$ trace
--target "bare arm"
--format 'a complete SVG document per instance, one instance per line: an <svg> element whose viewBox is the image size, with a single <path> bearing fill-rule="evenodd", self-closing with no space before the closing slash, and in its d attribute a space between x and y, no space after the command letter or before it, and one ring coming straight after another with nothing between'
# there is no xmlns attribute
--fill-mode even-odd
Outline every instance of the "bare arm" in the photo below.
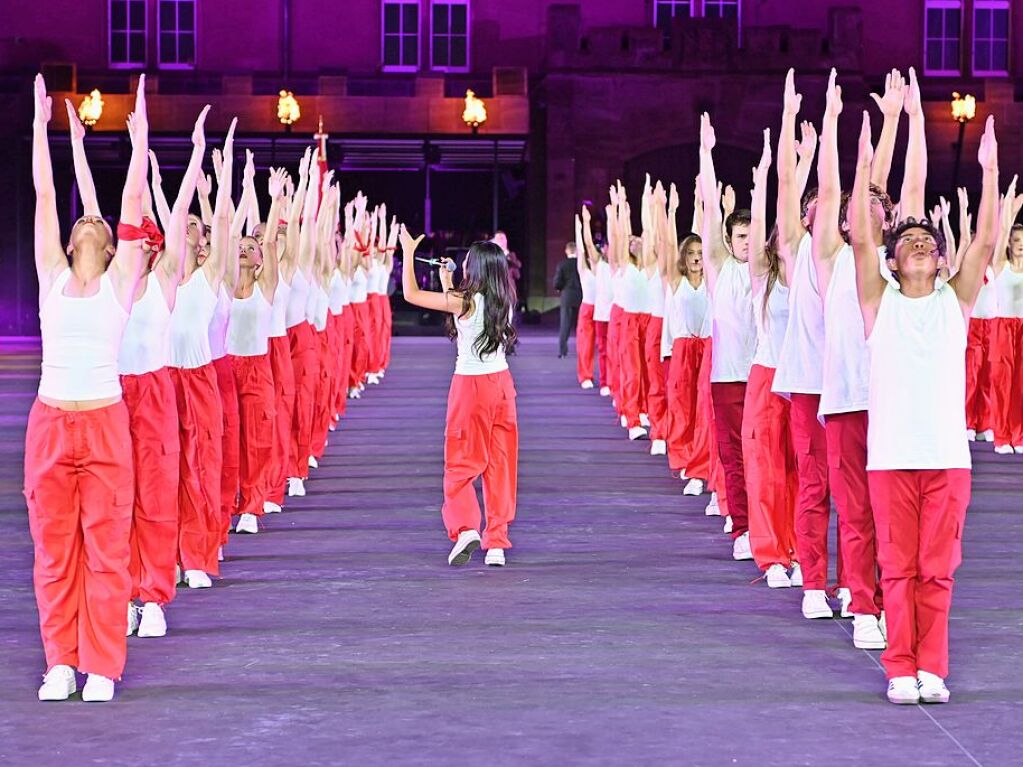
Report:
<svg viewBox="0 0 1023 767"><path fill-rule="evenodd" d="M904 106L906 84L905 79L896 68L886 75L884 95L870 94L882 113L883 117L882 129L877 144L871 169L871 182L886 191L892 163L900 116Z"/></svg>
<svg viewBox="0 0 1023 767"><path fill-rule="evenodd" d="M709 117L705 112L701 117L700 156L700 172L699 176L703 201L703 226L701 234L708 291L712 296L716 286L716 278L729 255L723 239L723 221L719 199L717 180L712 154L713 149L716 144L716 136Z"/></svg>
<svg viewBox="0 0 1023 767"><path fill-rule="evenodd" d="M210 254L201 267L214 293L218 293L228 267L231 220L231 205L233 162L233 144L237 118L232 120L225 142L223 152L223 166L218 185L215 209L210 234ZM237 281L237 251L233 257L235 275L231 285Z"/></svg>
<svg viewBox="0 0 1023 767"><path fill-rule="evenodd" d="M777 224L779 232L779 254L785 260L786 272L790 274L794 256L804 233L802 222L800 202L801 192L799 186L795 132L796 119L801 105L802 96L794 90L794 72L791 68L786 77L781 128L778 142L777 163L778 190L777 195ZM751 227L751 247L753 234ZM756 252L751 250L751 256Z"/></svg>
<svg viewBox="0 0 1023 767"><path fill-rule="evenodd" d="M400 229L399 240L403 251L402 278L403 295L406 301L413 305L432 310L455 314L461 310L461 302L451 293L446 291L442 293L420 289L415 278L414 260L416 249L425 235L413 239L403 224Z"/></svg>
<svg viewBox="0 0 1023 767"><path fill-rule="evenodd" d="M904 179L899 201L902 220L911 217L921 220L925 217L925 189L928 167L927 150L923 112L915 69L910 67L910 84L906 90L904 108L909 118L909 139L907 149Z"/></svg>
<svg viewBox="0 0 1023 767"><path fill-rule="evenodd" d="M268 302L272 303L279 281L279 261L277 249L276 224L271 228L269 221L275 223L284 193L284 181L285 173L284 169L275 169L271 168L268 189L271 200L268 222L262 246L263 264L258 280L264 296Z"/></svg>
<svg viewBox="0 0 1023 767"><path fill-rule="evenodd" d="M65 99L68 116L74 167L78 192L83 204L84 215L91 216L102 216L99 204L94 181L85 151L84 142L86 131L79 119L77 112L69 99Z"/></svg>
<svg viewBox="0 0 1023 767"><path fill-rule="evenodd" d="M162 184L162 179L158 162L154 152L150 149L149 154L149 162L151 174L152 199L155 203L157 215L157 219L160 226L165 232L170 225L171 213L164 191Z"/></svg>
<svg viewBox="0 0 1023 767"><path fill-rule="evenodd" d="M753 169L753 189L751 207L751 212L749 261L752 292L757 294L765 288L770 269L769 262L766 252L767 226L766 218L767 178L771 163L770 130L764 129L764 144L760 161L757 167Z"/></svg>
<svg viewBox="0 0 1023 767"><path fill-rule="evenodd" d="M956 292L965 315L968 319L977 299L998 238L999 221L998 198L998 148L994 128L994 117L989 115L981 142L978 157L983 172L981 201L978 209L976 234L970 246L965 253L959 271L949 283Z"/></svg>
<svg viewBox="0 0 1023 767"><path fill-rule="evenodd" d="M212 226L213 218L213 210L210 201L210 195L212 188L212 182L210 176L200 173L197 183L197 187L201 219L204 225L208 228Z"/></svg>
<svg viewBox="0 0 1023 767"><path fill-rule="evenodd" d="M851 199L849 203L850 239L854 254L857 290L866 336L870 336L887 282L881 275L878 260L878 244L874 239L870 208L870 180L872 153L870 115L864 111L860 138L855 180Z"/></svg>
<svg viewBox="0 0 1023 767"><path fill-rule="evenodd" d="M702 232L703 222L703 203L702 188L699 177L696 177L694 191L694 204L692 222L690 233L698 233Z"/></svg>
<svg viewBox="0 0 1023 767"><path fill-rule="evenodd" d="M837 134L838 118L842 110L841 87L836 84L837 72L832 68L827 93L827 104L822 127L818 160L818 196L813 228L812 253L818 277L818 285L821 296L826 294L835 259L844 245L840 229L841 189L839 169Z"/></svg>
<svg viewBox="0 0 1023 767"><path fill-rule="evenodd" d="M165 228L166 236L166 247L156 267L166 277L165 284L176 287L182 280L187 236L188 215L191 201L195 193L196 186L202 171L202 164L206 146L204 129L206 117L211 106L207 105L201 112L195 123L192 136L193 150L184 174L173 209L167 215ZM150 152L151 159L155 164L155 157ZM167 204L164 198L163 207Z"/></svg>
<svg viewBox="0 0 1023 767"><path fill-rule="evenodd" d="M965 252L972 240L972 219L969 209L968 196L967 191L964 187L960 187L957 191L959 204L959 228L958 245L955 260L957 266L956 271L961 263Z"/></svg>
<svg viewBox="0 0 1023 767"><path fill-rule="evenodd" d="M59 223L48 138L47 126L52 114L52 101L46 92L44 81L40 73L35 80L34 92L33 151L33 180L36 197L34 232L34 254L40 290L40 304L48 294L52 280L69 266L61 244Z"/></svg>
<svg viewBox="0 0 1023 767"><path fill-rule="evenodd" d="M309 178L305 193L303 205L304 213L300 228L300 236L297 261L298 267L306 277L310 275L316 251L316 237L317 231L316 220L319 185L319 172L317 164L313 163L309 169Z"/></svg>
<svg viewBox="0 0 1023 767"><path fill-rule="evenodd" d="M678 235L676 218L679 205L679 200L677 188L673 182L669 190L669 198L667 216L667 246L665 250L665 262L663 266L664 275L674 284L682 275L678 267L680 257Z"/></svg>
<svg viewBox="0 0 1023 767"><path fill-rule="evenodd" d="M308 174L310 161L311 150L308 146L299 165L299 182L291 202L287 227L286 248L284 259L286 265L297 264L301 241L301 231L300 224L304 209L308 180Z"/></svg>

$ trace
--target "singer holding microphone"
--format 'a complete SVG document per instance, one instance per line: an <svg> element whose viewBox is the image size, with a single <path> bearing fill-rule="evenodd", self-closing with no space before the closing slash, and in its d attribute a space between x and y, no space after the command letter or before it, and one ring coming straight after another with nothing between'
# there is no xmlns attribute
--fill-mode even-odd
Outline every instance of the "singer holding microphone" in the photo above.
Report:
<svg viewBox="0 0 1023 767"><path fill-rule="evenodd" d="M494 242L475 242L470 248L463 263L463 281L455 290L452 261L445 260L439 274L443 292L420 290L414 275L415 252L424 235L414 239L403 225L400 230L400 243L403 251L402 280L404 299L413 305L448 314L449 337L457 343L457 359L448 398L446 421L442 519L454 545L448 557L449 566L465 565L480 546L487 550L485 561L489 566L505 566L505 549L511 547L507 529L515 517L517 484L518 434L514 383L505 356L513 353L517 338L512 322L516 294L503 250ZM487 519L481 540L481 512L473 483L481 474Z"/></svg>

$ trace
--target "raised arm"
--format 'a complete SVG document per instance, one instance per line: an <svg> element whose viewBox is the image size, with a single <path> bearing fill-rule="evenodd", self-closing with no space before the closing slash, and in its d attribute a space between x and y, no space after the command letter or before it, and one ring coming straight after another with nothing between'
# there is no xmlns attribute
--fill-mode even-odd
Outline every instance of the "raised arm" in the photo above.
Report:
<svg viewBox="0 0 1023 767"><path fill-rule="evenodd" d="M942 231L946 243L947 267L949 275L954 275L959 270L959 261L957 257L958 249L955 235L950 222L950 203L944 196L940 196L939 202L931 212L931 219L934 226Z"/></svg>
<svg viewBox="0 0 1023 767"><path fill-rule="evenodd" d="M729 255L723 239L723 222L718 191L717 179L713 161L712 151L716 143L716 135L708 114L704 113L701 117L700 150L700 168L699 177L703 202L703 216L701 236L703 242L704 264L708 290L712 295L715 289L717 276Z"/></svg>
<svg viewBox="0 0 1023 767"><path fill-rule="evenodd" d="M162 178L157 158L154 152L150 149L149 154L149 163L151 175L152 199L155 203L156 213L159 224L162 229L166 231L170 225L171 213L162 184Z"/></svg>
<svg viewBox="0 0 1023 767"><path fill-rule="evenodd" d="M749 233L749 260L752 292L757 295L765 287L770 271L770 265L766 250L767 231L766 210L768 172L772 161L770 145L770 129L764 129L764 142L761 159L757 167L753 169L753 186L751 206L751 221Z"/></svg>
<svg viewBox="0 0 1023 767"><path fill-rule="evenodd" d="M189 208L199 179L202 174L202 166L206 145L204 128L206 118L210 109L208 104L200 113L194 125L192 136L193 149L180 186L173 209L166 213L165 223L166 248L157 264L157 268L165 278L165 285L176 287L182 280L185 257ZM150 153L154 171L154 189L156 174L155 156ZM166 198L162 204L166 208Z"/></svg>
<svg viewBox="0 0 1023 767"><path fill-rule="evenodd" d="M855 180L849 206L850 240L853 250L855 264L857 290L866 336L870 336L887 282L881 275L878 258L879 243L875 242L871 218L870 181L872 154L870 115L864 110L859 144Z"/></svg>
<svg viewBox="0 0 1023 767"><path fill-rule="evenodd" d="M592 237L591 215L587 206L583 205L581 209L582 230L582 234L586 258L589 268L595 272L599 261L599 254Z"/></svg>
<svg viewBox="0 0 1023 767"><path fill-rule="evenodd" d="M234 277L229 284L233 285L237 280L237 251L232 256L228 253L231 235L231 204L233 165L233 142L238 118L233 118L224 143L222 166L217 189L216 205L210 230L210 254L201 267L205 273L208 281L214 293L218 293L230 260L234 263Z"/></svg>
<svg viewBox="0 0 1023 767"><path fill-rule="evenodd" d="M241 241L248 219L249 208L255 196L254 185L255 173L252 150L246 150L246 161L243 172L242 192L238 207L232 212L229 238L226 256L226 267L224 273L224 280L227 286L229 294L233 296L240 274L240 253Z"/></svg>
<svg viewBox="0 0 1023 767"><path fill-rule="evenodd" d="M317 229L317 206L320 180L318 166L314 162L309 169L309 176L305 191L303 206L303 216L300 228L300 236L297 261L298 267L306 277L310 275L316 251Z"/></svg>
<svg viewBox="0 0 1023 767"><path fill-rule="evenodd" d="M79 119L77 112L69 99L64 99L67 110L74 168L79 195L82 201L84 215L91 216L102 216L99 204L93 177L86 155L84 141L86 131Z"/></svg>
<svg viewBox="0 0 1023 767"><path fill-rule="evenodd" d="M404 299L410 304L431 310L455 314L461 311L461 302L448 289L441 293L433 291L422 290L418 285L415 276L415 251L425 235L413 239L403 224L400 229L399 240L403 252L402 267L402 285Z"/></svg>
<svg viewBox="0 0 1023 767"><path fill-rule="evenodd" d="M299 166L299 181L291 201L287 226L286 249L284 259L286 264L297 264L301 240L301 221L305 204L306 193L308 185L308 176L311 152L311 148L307 147Z"/></svg>
<svg viewBox="0 0 1023 767"><path fill-rule="evenodd" d="M982 287L985 273L990 262L998 239L999 219L998 199L999 193L998 170L998 149L994 126L994 116L988 116L978 155L983 174L981 199L977 216L977 231L970 246L966 251L958 272L949 282L956 292L965 315L968 319ZM1007 196L1007 200L1013 201L1013 197Z"/></svg>
<svg viewBox="0 0 1023 767"><path fill-rule="evenodd" d="M843 107L841 89L836 83L837 73L833 68L830 74L818 156L818 195L813 227L812 253L818 277L818 285L821 295L826 294L835 259L844 244L840 229L841 191L837 137L838 119Z"/></svg>
<svg viewBox="0 0 1023 767"><path fill-rule="evenodd" d="M679 197L676 185L672 183L669 190L669 195L666 225L667 229L666 236L667 243L664 252L663 274L673 282L681 275L677 267L679 260L679 245L677 225L677 213L679 205Z"/></svg>
<svg viewBox="0 0 1023 767"><path fill-rule="evenodd" d="M36 197L34 232L34 254L40 292L40 305L48 294L53 279L68 267L68 262L60 241L60 233L48 138L48 125L52 112L52 100L47 94L43 78L40 73L35 80L34 95L33 146L33 180Z"/></svg>
<svg viewBox="0 0 1023 767"><path fill-rule="evenodd" d="M270 222L276 222L284 194L286 172L283 168L277 169L271 168L268 185L268 190L271 201L269 210L267 226L261 247L263 258L262 268L259 275L258 280L262 292L267 301L272 303L279 281L279 258L277 252L276 224L271 228Z"/></svg>
<svg viewBox="0 0 1023 767"><path fill-rule="evenodd" d="M778 180L777 203L777 216L779 255L785 260L787 273L792 274L791 267L804 232L801 215L801 191L799 182L797 150L795 135L796 121L803 97L794 90L794 71L790 69L786 78L783 102L783 112L777 152L777 174ZM751 227L751 248L755 244L753 240L753 227ZM753 213L755 222L756 211L754 206ZM804 130L804 139L809 140ZM751 259L756 252L751 250Z"/></svg>
<svg viewBox="0 0 1023 767"><path fill-rule="evenodd" d="M925 189L928 166L927 149L924 122L924 117L915 69L911 67L909 85L905 92L904 108L909 118L909 134L903 183L899 201L901 219L911 217L921 221L925 216Z"/></svg>
<svg viewBox="0 0 1023 767"><path fill-rule="evenodd" d="M969 210L968 194L965 187L960 187L957 191L958 195L959 209L959 224L958 245L955 260L957 267L956 272L961 262L966 250L972 241L972 217ZM995 257L997 257L997 245L996 247Z"/></svg>
<svg viewBox="0 0 1023 767"><path fill-rule="evenodd" d="M691 233L698 233L702 232L703 222L703 201L702 188L699 176L695 178L694 191L694 201L692 223L690 230Z"/></svg>
<svg viewBox="0 0 1023 767"><path fill-rule="evenodd" d="M209 175L200 172L197 182L197 190L200 209L200 216L203 223L207 228L212 227L213 217L213 209L210 202L210 195L212 188L212 181Z"/></svg>
<svg viewBox="0 0 1023 767"><path fill-rule="evenodd" d="M870 94L883 115L883 122L871 169L871 183L886 191L891 168L900 117L904 107L906 84L905 79L897 69L893 69L886 75L884 95Z"/></svg>
<svg viewBox="0 0 1023 767"><path fill-rule="evenodd" d="M1006 193L1000 204L1000 219L999 236L995 246L991 265L996 275L1000 274L1008 260L1008 249L1011 231L1015 218L1013 203L1018 181L1018 175L1014 175Z"/></svg>

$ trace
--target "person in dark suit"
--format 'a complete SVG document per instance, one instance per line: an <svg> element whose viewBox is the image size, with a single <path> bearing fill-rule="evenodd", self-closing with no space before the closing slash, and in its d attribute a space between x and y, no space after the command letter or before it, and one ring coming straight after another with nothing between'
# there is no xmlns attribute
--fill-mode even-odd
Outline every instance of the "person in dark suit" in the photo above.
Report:
<svg viewBox="0 0 1023 767"><path fill-rule="evenodd" d="M568 352L568 338L576 324L579 310L582 300L582 289L578 271L576 247L575 242L568 242L565 247L566 258L558 264L554 279L554 289L560 293L560 317L559 358L566 357Z"/></svg>

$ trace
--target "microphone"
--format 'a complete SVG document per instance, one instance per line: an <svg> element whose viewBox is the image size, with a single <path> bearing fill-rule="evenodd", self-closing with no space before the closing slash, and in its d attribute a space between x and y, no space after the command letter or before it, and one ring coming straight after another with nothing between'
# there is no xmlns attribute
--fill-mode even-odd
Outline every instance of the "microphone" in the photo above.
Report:
<svg viewBox="0 0 1023 767"><path fill-rule="evenodd" d="M415 257L415 260L434 266L442 267L451 272L455 272L456 266L453 262L445 261L438 259L430 259L418 257Z"/></svg>

